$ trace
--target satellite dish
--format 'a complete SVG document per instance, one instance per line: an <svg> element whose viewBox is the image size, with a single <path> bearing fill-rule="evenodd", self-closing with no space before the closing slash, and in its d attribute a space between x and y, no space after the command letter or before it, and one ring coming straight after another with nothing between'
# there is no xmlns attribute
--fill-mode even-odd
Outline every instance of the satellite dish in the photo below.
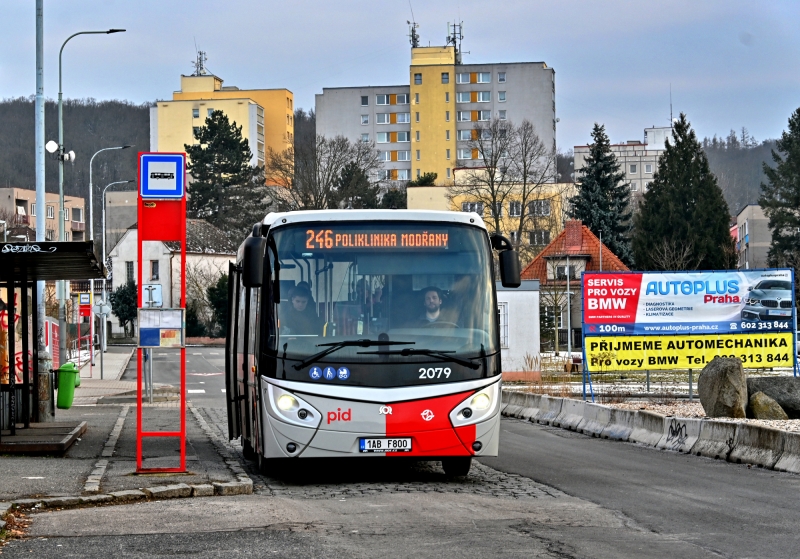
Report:
<svg viewBox="0 0 800 559"><path fill-rule="evenodd" d="M57 142L51 140L46 143L45 147L48 152L52 154L56 152L57 151L59 146Z"/></svg>

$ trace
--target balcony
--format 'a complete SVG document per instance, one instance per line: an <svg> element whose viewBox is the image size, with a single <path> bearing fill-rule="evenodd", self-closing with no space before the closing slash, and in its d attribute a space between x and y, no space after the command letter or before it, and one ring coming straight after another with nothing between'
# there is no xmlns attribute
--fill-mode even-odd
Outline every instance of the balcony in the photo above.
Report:
<svg viewBox="0 0 800 559"><path fill-rule="evenodd" d="M73 221L71 223L71 231L76 231L81 232L85 231L85 223L81 222Z"/></svg>
<svg viewBox="0 0 800 559"><path fill-rule="evenodd" d="M28 225L30 222L30 217L26 215L16 214L13 216L12 223L15 225Z"/></svg>

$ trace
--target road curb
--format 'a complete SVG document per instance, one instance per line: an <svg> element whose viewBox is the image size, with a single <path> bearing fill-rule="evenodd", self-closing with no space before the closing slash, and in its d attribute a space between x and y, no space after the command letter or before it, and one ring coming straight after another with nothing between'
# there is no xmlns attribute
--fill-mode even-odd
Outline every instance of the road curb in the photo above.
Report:
<svg viewBox="0 0 800 559"><path fill-rule="evenodd" d="M502 415L579 431L588 435L615 440L630 441L661 450L667 450L726 460L730 462L756 465L764 468L800 474L800 434L749 424L726 421L665 416L642 410L636 411L620 409L573 399L544 396L504 390L502 394Z"/></svg>

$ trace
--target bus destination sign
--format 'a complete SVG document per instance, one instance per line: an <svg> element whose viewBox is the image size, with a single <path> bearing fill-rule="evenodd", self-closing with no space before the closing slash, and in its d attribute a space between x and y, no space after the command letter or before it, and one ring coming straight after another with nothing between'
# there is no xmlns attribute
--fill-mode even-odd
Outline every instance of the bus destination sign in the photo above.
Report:
<svg viewBox="0 0 800 559"><path fill-rule="evenodd" d="M448 250L449 234L446 230L431 231L427 230L416 231L394 232L383 230L372 231L365 229L352 230L328 229L307 229L305 247L308 250L398 249L433 249Z"/></svg>

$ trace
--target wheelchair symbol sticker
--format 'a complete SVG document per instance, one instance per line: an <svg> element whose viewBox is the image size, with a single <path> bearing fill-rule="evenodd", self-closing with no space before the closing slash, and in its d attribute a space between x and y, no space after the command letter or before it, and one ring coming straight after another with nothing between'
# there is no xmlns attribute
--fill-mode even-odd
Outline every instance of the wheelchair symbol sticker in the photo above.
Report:
<svg viewBox="0 0 800 559"><path fill-rule="evenodd" d="M319 380L322 376L322 371L318 366L317 368L316 366L311 368L309 372L310 376L313 380Z"/></svg>

